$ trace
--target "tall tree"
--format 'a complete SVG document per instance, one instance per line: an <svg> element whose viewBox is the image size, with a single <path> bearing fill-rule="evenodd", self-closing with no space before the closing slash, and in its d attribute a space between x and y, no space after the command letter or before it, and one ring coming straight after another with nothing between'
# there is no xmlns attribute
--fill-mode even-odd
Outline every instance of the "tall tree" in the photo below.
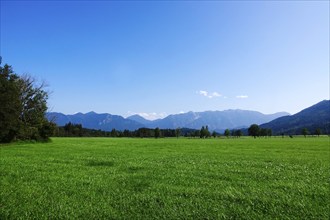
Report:
<svg viewBox="0 0 330 220"><path fill-rule="evenodd" d="M31 77L27 76L19 76L15 74L11 66L7 65L0 66L0 101L1 105L0 110L0 142L9 142L15 139L28 140L47 140L54 130L55 126L53 123L48 122L45 116L47 109L47 105L48 93L44 90L45 86L43 83L39 84Z"/></svg>
<svg viewBox="0 0 330 220"><path fill-rule="evenodd" d="M206 124L205 133L205 137L207 138L211 137L211 134L207 125Z"/></svg>
<svg viewBox="0 0 330 220"><path fill-rule="evenodd" d="M45 114L47 110L47 105L48 93L44 90L45 86L45 83L37 84L34 78L27 75L23 75L25 76L20 77L17 83L20 89L20 97L21 109L20 120L22 124L19 134L19 138L22 139L29 137L29 139L34 139L36 140L43 139L40 132L42 129L48 122L45 118Z"/></svg>
<svg viewBox="0 0 330 220"><path fill-rule="evenodd" d="M203 125L200 131L200 138L205 138L205 128Z"/></svg>
<svg viewBox="0 0 330 220"><path fill-rule="evenodd" d="M0 142L9 142L13 140L17 136L19 129L20 125L20 121L19 119L21 111L20 94L20 89L17 83L19 78L13 71L12 67L6 64L6 65L0 67L0 127Z"/></svg>

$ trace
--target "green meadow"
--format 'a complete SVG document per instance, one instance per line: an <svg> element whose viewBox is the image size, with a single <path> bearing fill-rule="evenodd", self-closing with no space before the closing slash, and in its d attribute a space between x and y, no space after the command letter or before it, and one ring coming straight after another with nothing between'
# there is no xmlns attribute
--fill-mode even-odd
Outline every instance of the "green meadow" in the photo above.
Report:
<svg viewBox="0 0 330 220"><path fill-rule="evenodd" d="M299 138L254 138L245 137L237 139L169 139L89 138L53 138L51 143L20 143L0 145L0 219L329 219L330 203L330 156L329 137Z"/></svg>

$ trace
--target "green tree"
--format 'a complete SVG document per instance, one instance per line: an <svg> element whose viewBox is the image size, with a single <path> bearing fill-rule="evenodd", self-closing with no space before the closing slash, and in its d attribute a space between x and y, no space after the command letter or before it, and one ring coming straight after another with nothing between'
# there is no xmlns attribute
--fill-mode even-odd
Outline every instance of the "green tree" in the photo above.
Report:
<svg viewBox="0 0 330 220"><path fill-rule="evenodd" d="M160 130L157 126L157 128L155 128L154 133L155 138L159 138L160 136Z"/></svg>
<svg viewBox="0 0 330 220"><path fill-rule="evenodd" d="M307 128L303 128L302 131L302 135L304 135L305 139L307 134L308 136L308 132L309 133Z"/></svg>
<svg viewBox="0 0 330 220"><path fill-rule="evenodd" d="M267 136L270 137L272 136L272 129L267 129Z"/></svg>
<svg viewBox="0 0 330 220"><path fill-rule="evenodd" d="M200 131L200 138L205 138L205 128L203 125Z"/></svg>
<svg viewBox="0 0 330 220"><path fill-rule="evenodd" d="M318 128L315 130L315 134L319 137L321 134L321 130L322 129Z"/></svg>
<svg viewBox="0 0 330 220"><path fill-rule="evenodd" d="M175 135L178 139L181 134L181 129L180 128L176 128L175 133Z"/></svg>
<svg viewBox="0 0 330 220"><path fill-rule="evenodd" d="M227 128L224 132L224 136L226 136L228 138L230 134L230 130L228 129Z"/></svg>
<svg viewBox="0 0 330 220"><path fill-rule="evenodd" d="M236 130L235 133L236 138L237 137L241 137L242 135L242 131L240 130Z"/></svg>
<svg viewBox="0 0 330 220"><path fill-rule="evenodd" d="M118 131L117 133L116 129L113 128L110 133L110 136L113 137L118 137Z"/></svg>
<svg viewBox="0 0 330 220"><path fill-rule="evenodd" d="M254 137L255 139L258 135L259 136L260 129L258 125L256 124L252 124L248 129L248 133L249 135Z"/></svg>
<svg viewBox="0 0 330 220"><path fill-rule="evenodd" d="M195 130L194 135L194 137L200 137L201 133L200 135L200 130Z"/></svg>
<svg viewBox="0 0 330 220"><path fill-rule="evenodd" d="M126 137L130 137L130 131L126 129L125 129L123 133L123 136Z"/></svg>
<svg viewBox="0 0 330 220"><path fill-rule="evenodd" d="M260 136L265 137L267 136L267 129L265 128L260 128L259 133Z"/></svg>
<svg viewBox="0 0 330 220"><path fill-rule="evenodd" d="M17 83L20 89L20 102L21 106L20 119L22 126L20 127L19 136L20 139L25 139L44 140L48 138L51 134L41 130L44 128L50 128L49 123L45 116L47 109L47 105L48 93L45 89L45 83L37 83L35 79L27 75L25 75L20 77Z"/></svg>
<svg viewBox="0 0 330 220"><path fill-rule="evenodd" d="M210 133L208 129L208 126L204 127L203 125L200 131L200 138L206 138L210 137Z"/></svg>
<svg viewBox="0 0 330 220"><path fill-rule="evenodd" d="M216 131L214 131L213 130L212 135L215 139L217 136L217 135Z"/></svg>
<svg viewBox="0 0 330 220"><path fill-rule="evenodd" d="M205 137L207 138L211 137L211 134L207 125L206 124L205 131Z"/></svg>
<svg viewBox="0 0 330 220"><path fill-rule="evenodd" d="M6 65L0 67L0 127L0 142L9 142L15 139L19 131L20 123L19 119L21 110L20 95L20 89L17 83L19 78L13 71L12 67L6 64Z"/></svg>
<svg viewBox="0 0 330 220"><path fill-rule="evenodd" d="M43 83L39 84L31 77L26 75L22 76L19 76L15 74L11 66L6 64L2 68L0 65L0 101L1 105L0 112L0 142L9 142L15 139L28 140L47 140L54 130L54 124L49 122L45 117L45 114L47 110L47 105L48 93L44 90L45 86Z"/></svg>

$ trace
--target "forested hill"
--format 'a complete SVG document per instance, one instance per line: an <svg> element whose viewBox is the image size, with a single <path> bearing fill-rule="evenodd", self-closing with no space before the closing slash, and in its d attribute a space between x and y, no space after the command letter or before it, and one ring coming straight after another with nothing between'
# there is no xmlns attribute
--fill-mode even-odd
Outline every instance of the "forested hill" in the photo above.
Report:
<svg viewBox="0 0 330 220"><path fill-rule="evenodd" d="M273 130L273 134L301 134L303 129L307 129L310 134L314 134L317 129L320 129L321 133L326 134L330 133L330 100L324 100L291 116L286 116L278 118L268 123L260 125L261 128L268 128Z"/></svg>

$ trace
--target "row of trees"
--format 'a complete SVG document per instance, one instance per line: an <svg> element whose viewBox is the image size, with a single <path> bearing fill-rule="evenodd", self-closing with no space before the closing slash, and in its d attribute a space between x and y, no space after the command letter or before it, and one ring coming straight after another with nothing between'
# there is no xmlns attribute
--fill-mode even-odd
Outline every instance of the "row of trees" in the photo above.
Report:
<svg viewBox="0 0 330 220"><path fill-rule="evenodd" d="M106 131L91 129L83 128L81 124L72 124L71 122L62 127L57 127L54 133L55 136L62 137L132 137L151 138L170 137L189 136L187 135L196 131L193 129L189 129L185 128L181 129L180 128L174 129L161 129L157 128L153 129L147 128L141 128L134 131L126 130L122 131L114 129L110 131Z"/></svg>
<svg viewBox="0 0 330 220"><path fill-rule="evenodd" d="M38 83L31 77L27 75L20 76L14 73L12 67L6 64L6 65L0 67L0 142L10 142L14 140L32 140L43 141L48 140L56 126L45 118L45 114L47 110L47 104L48 94L44 89L46 84L42 83ZM0 59L0 65L1 63L1 57Z"/></svg>
<svg viewBox="0 0 330 220"><path fill-rule="evenodd" d="M301 132L302 136L303 134L304 136L305 137L310 134L311 134L310 132L307 128L303 128ZM320 128L316 128L314 132L315 133L311 133L314 135L317 135L318 136L322 134L322 132Z"/></svg>
<svg viewBox="0 0 330 220"><path fill-rule="evenodd" d="M214 131L211 135L208 126L204 126L199 130L186 128L168 129L163 129L157 128L153 129L149 128L140 128L134 131L125 130L123 131L113 129L110 131L106 131L91 129L83 128L81 124L74 124L70 122L65 125L66 126L61 127L57 127L55 131L55 136L64 137L133 137L150 138L173 137L178 137L182 136L186 137L203 138L210 138L211 136L215 137L220 135Z"/></svg>
<svg viewBox="0 0 330 220"><path fill-rule="evenodd" d="M225 135L228 139L229 136L236 137L238 138L242 136L243 134L242 130L238 129L239 130L235 130L235 129L231 131L228 129L227 128L224 132L224 137Z"/></svg>
<svg viewBox="0 0 330 220"><path fill-rule="evenodd" d="M173 137L177 137L177 138L181 136L195 138L204 138L217 137L221 135L214 131L211 133L208 128L208 126L202 126L201 130L184 128L170 129L163 129L157 128L153 129L149 128L141 128L134 131L125 130L123 131L113 129L110 131L106 131L91 129L83 128L81 124L74 124L70 122L65 125L66 126L61 127L57 127L54 134L59 137L133 137L150 138ZM244 133L240 130L233 130L226 129L223 135L227 137L231 136L236 137L241 137Z"/></svg>
<svg viewBox="0 0 330 220"><path fill-rule="evenodd" d="M222 134L220 134L214 131L211 133L208 128L208 126L202 126L201 130L193 129L182 128L172 129L163 129L157 128L153 129L149 128L141 128L134 131L126 130L122 131L114 129L110 131L106 131L91 129L83 128L81 124L73 124L71 122L62 127L56 127L54 134L59 137L129 137L150 138L173 137L179 137L181 136L195 138L203 138L218 137ZM239 129L234 129L232 130L226 129L223 134L226 138L233 137L238 138L244 135L248 135L254 137L268 137L272 136L272 129L261 128L257 125L253 123L248 129L243 131ZM307 129L303 129L302 134L306 136L309 133ZM321 133L319 128L315 132L316 135L320 135Z"/></svg>
<svg viewBox="0 0 330 220"><path fill-rule="evenodd" d="M248 133L249 135L254 137L254 138L262 136L272 136L272 130L270 129L265 128L261 128L256 124L252 124L248 129ZM311 133L307 128L303 128L301 131L301 135L302 135L305 137L310 134L318 136L322 134L322 132L320 128L316 128L314 132ZM284 136L284 133L280 134L283 136ZM292 135L289 136L292 137Z"/></svg>
<svg viewBox="0 0 330 220"><path fill-rule="evenodd" d="M220 134L214 131L211 134L207 126L202 126L201 130L184 128L170 129L161 129L157 128L153 129L149 128L141 128L134 131L125 130L123 131L113 129L110 131L106 131L91 129L83 128L81 124L74 124L70 122L65 125L66 126L56 128L54 134L59 137L131 137L150 138L173 137L179 137L181 136L195 138L203 138L218 137L222 134ZM248 135L254 137L272 137L272 129L261 128L256 124L252 124L248 129L243 131L239 129L234 129L232 130L226 129L223 134L226 138L233 137L238 138L244 135ZM305 136L309 134L308 129L303 129L301 133ZM321 132L320 129L316 129L315 134L320 136Z"/></svg>

